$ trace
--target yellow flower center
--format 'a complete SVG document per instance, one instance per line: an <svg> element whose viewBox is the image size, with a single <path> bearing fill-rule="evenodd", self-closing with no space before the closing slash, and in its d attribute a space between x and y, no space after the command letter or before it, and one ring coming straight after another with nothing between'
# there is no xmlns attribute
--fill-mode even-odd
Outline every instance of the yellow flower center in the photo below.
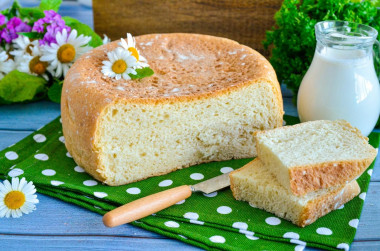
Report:
<svg viewBox="0 0 380 251"><path fill-rule="evenodd" d="M58 60L63 63L68 63L74 60L75 58L76 52L74 46L70 44L64 44L58 49L57 56Z"/></svg>
<svg viewBox="0 0 380 251"><path fill-rule="evenodd" d="M127 63L123 60L119 59L120 60L115 61L112 66L112 71L118 74L124 73L128 66Z"/></svg>
<svg viewBox="0 0 380 251"><path fill-rule="evenodd" d="M22 207L26 201L24 193L23 193L19 191L12 191L8 193L7 193L4 199L4 202L6 206L10 209L18 209Z"/></svg>
<svg viewBox="0 0 380 251"><path fill-rule="evenodd" d="M129 47L128 50L129 51L131 52L132 56L136 58L137 61L139 61L139 54L136 48L132 47Z"/></svg>
<svg viewBox="0 0 380 251"><path fill-rule="evenodd" d="M46 72L47 66L48 68L48 63L43 61L40 61L40 56L36 56L30 61L29 66L30 72L34 73L38 75L40 75Z"/></svg>

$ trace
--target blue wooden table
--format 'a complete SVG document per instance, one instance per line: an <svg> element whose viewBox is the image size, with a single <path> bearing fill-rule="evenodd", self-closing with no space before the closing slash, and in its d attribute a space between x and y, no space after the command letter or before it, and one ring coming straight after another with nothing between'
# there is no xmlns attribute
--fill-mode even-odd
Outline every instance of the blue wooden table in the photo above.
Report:
<svg viewBox="0 0 380 251"><path fill-rule="evenodd" d="M40 194L37 194L40 202L37 206L37 210L31 214L23 216L17 219L0 219L0 250L57 250L89 249L126 250L197 250L198 248L189 245L130 225L124 225L116 228L110 229L103 226L101 216L77 206ZM44 101L34 103L0 106L0 150L15 143L60 115L60 108L58 104ZM380 161L376 161L374 170L354 243L353 243L350 250L380 250L380 203L379 199L380 189ZM64 2L60 10L60 14L74 17L92 26L93 22L91 8L84 7L75 2ZM284 106L286 114L297 115L296 109L291 102L291 94L283 88ZM19 1L25 6L35 6L39 2L35 0Z"/></svg>

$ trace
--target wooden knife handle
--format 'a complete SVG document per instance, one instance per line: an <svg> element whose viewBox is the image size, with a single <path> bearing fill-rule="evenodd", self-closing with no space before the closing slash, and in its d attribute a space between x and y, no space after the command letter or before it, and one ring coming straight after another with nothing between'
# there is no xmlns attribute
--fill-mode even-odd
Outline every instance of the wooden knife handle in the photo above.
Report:
<svg viewBox="0 0 380 251"><path fill-rule="evenodd" d="M189 197L192 192L190 186L186 185L181 186L150 195L129 203L119 207L107 213L103 217L103 222L105 226L110 227L114 227L137 220L157 212L166 208L176 203Z"/></svg>

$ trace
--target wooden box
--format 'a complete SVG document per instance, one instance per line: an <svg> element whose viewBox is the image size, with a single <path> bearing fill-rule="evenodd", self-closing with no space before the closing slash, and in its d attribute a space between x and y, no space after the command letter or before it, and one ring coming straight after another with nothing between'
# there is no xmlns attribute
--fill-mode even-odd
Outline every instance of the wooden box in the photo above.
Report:
<svg viewBox="0 0 380 251"><path fill-rule="evenodd" d="M281 7L282 0L274 0L272 1L264 0L155 0L93 0L94 26L97 33L101 35L106 34L113 40L125 37L127 32L137 35L153 33L164 33L181 32L206 34L230 38L255 49L264 54L265 54L262 43L265 37L265 31L271 28L274 23L274 14Z"/></svg>

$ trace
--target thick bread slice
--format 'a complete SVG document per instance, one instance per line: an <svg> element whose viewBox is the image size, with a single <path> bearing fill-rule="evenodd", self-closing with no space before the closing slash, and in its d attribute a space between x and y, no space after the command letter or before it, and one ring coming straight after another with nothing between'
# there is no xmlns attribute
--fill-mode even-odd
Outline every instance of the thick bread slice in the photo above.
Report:
<svg viewBox="0 0 380 251"><path fill-rule="evenodd" d="M335 121L313 121L262 132L257 132L255 136L257 147L258 155L263 163L276 177L281 184L295 195L301 196L309 192L333 186L341 185L356 178L361 175L372 162L378 153L372 146L368 144L368 138L364 137L357 128L352 127L348 122L341 120Z"/></svg>
<svg viewBox="0 0 380 251"><path fill-rule="evenodd" d="M116 41L94 49L77 60L70 69L64 81L61 104L63 132L68 150L76 162L97 179L109 185L120 185L171 172L186 167L200 163L238 158L248 158L256 155L256 147L253 141L253 133L258 130L271 129L282 125L283 106L280 88L273 68L265 58L255 51L232 40L211 36L192 34L154 34L136 37L136 46L149 63L155 74L150 77L138 80L116 80L105 77L101 72L102 61L107 60L107 53L118 46Z"/></svg>
<svg viewBox="0 0 380 251"><path fill-rule="evenodd" d="M359 194L360 190L356 180L350 182L345 185L324 189L310 193L301 198L294 195L278 183L275 177L265 167L257 157L256 159L239 169L230 173L231 188L234 197L238 200L246 201L261 209L265 210L292 222L297 225L303 227L312 223L329 212L338 208Z"/></svg>

